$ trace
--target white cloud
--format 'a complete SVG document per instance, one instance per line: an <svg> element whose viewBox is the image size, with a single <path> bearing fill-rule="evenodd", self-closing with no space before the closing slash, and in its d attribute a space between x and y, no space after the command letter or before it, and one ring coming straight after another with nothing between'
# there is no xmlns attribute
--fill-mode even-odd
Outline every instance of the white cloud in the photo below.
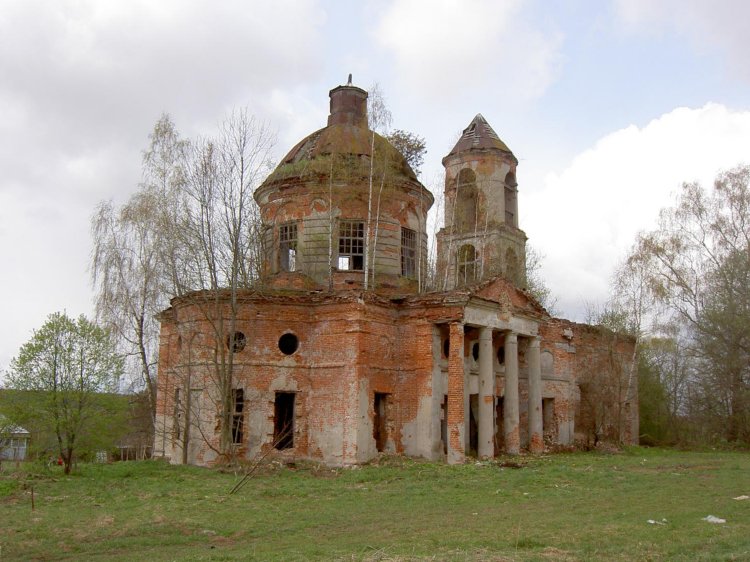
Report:
<svg viewBox="0 0 750 562"><path fill-rule="evenodd" d="M560 59L561 34L557 31L543 30L529 23L524 16L524 0L497 1L493 0L393 0L377 19L373 32L380 44L392 55L402 81L432 97L450 96L473 89L494 88L499 97L513 96L522 100L539 97L557 76Z"/></svg>
<svg viewBox="0 0 750 562"><path fill-rule="evenodd" d="M667 27L688 36L699 50L719 48L725 53L729 62L731 71L739 73L745 80L750 80L750 60L747 55L750 50L750 35L747 31L747 26L750 19L750 4L745 0L724 0L719 2L707 0L661 0L657 2L650 0L615 0L616 11L623 22L632 28L653 30Z"/></svg>
<svg viewBox="0 0 750 562"><path fill-rule="evenodd" d="M652 121L643 127L631 126L605 136L591 148L575 157L564 171L547 175L543 190L521 194L521 219L531 243L546 255L543 273L553 291L561 296L560 308L568 315L577 316L583 301L605 301L608 294L608 282L616 265L632 245L637 232L655 227L659 209L672 204L682 183L696 181L709 187L718 172L748 161L747 148L750 144L750 111L734 112L721 105L710 103L699 109L678 108Z"/></svg>
<svg viewBox="0 0 750 562"><path fill-rule="evenodd" d="M288 100L276 94L317 79L321 72L325 15L317 0L283 0L264 2L189 0L138 0L118 1L82 0L3 0L0 12L0 108L0 287L6 296L3 306L5 320L0 327L0 370L5 365L49 313L66 308L73 315L92 312L87 267L90 248L89 217L97 201L114 197L122 201L134 191L140 178L140 150L145 146L151 127L163 111L171 113L180 131L187 136L212 131L231 107L248 105L259 118L274 124L294 121ZM303 111L309 108L293 99L296 109Z"/></svg>

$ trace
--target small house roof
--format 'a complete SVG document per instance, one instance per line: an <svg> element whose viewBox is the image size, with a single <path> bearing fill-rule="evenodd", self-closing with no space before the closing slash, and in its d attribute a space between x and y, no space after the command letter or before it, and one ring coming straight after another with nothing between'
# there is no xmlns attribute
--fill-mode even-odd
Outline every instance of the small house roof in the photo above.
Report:
<svg viewBox="0 0 750 562"><path fill-rule="evenodd" d="M30 435L30 432L23 427L11 424L6 425L7 423L7 418L6 418L0 414L0 434L21 435Z"/></svg>

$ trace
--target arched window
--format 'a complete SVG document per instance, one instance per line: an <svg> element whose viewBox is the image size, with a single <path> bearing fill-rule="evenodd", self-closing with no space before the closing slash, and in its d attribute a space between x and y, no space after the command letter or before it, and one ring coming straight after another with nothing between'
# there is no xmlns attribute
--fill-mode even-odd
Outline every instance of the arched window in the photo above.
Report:
<svg viewBox="0 0 750 562"><path fill-rule="evenodd" d="M465 168L459 171L456 181L456 193L455 216L454 224L457 232L474 232L476 229L478 204L477 203L478 194L476 182L476 175L472 169Z"/></svg>
<svg viewBox="0 0 750 562"><path fill-rule="evenodd" d="M505 181L504 195L505 217L505 223L511 226L517 226L517 192L516 190L517 184L514 172L510 171L506 176Z"/></svg>
<svg viewBox="0 0 750 562"><path fill-rule="evenodd" d="M478 269L478 255L473 245L467 244L460 247L457 256L457 286L463 286L471 284L477 279Z"/></svg>

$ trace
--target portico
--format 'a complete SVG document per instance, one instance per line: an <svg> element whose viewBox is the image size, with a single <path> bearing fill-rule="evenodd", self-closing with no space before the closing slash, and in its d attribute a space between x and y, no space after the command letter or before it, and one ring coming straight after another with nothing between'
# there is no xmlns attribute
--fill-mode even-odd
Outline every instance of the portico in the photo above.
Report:
<svg viewBox="0 0 750 562"><path fill-rule="evenodd" d="M524 371L526 382L526 411L528 415L528 450L533 453L541 453L544 449L542 407L541 342L536 322L530 318L517 317L507 313L501 314L497 303L477 300L466 307L463 322L452 322L448 331L448 342L442 344L447 351L447 461L454 463L463 462L470 451L475 451L478 458L491 458L501 453L518 454L522 445L520 417L521 408L519 386L519 339L524 343ZM499 399L502 401L502 419L497 419ZM498 427L502 427L502 435L498 436Z"/></svg>

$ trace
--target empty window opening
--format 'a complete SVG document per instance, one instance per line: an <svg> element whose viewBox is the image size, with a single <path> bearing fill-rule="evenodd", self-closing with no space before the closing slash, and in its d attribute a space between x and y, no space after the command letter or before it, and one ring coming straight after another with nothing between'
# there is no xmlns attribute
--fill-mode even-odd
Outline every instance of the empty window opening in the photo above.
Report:
<svg viewBox="0 0 750 562"><path fill-rule="evenodd" d="M478 195L476 183L476 174L470 168L465 168L460 171L457 178L457 184L455 212L455 226L459 232L473 232L476 230L478 206L477 203Z"/></svg>
<svg viewBox="0 0 750 562"><path fill-rule="evenodd" d="M470 244L465 244L459 250L457 256L457 283L459 286L471 284L477 279L478 261L478 256L474 246Z"/></svg>
<svg viewBox="0 0 750 562"><path fill-rule="evenodd" d="M417 235L416 231L402 227L401 232L401 275L411 278L416 278Z"/></svg>
<svg viewBox="0 0 750 562"><path fill-rule="evenodd" d="M474 360L474 361L478 361L479 357L479 343L477 342L472 345L472 356Z"/></svg>
<svg viewBox="0 0 750 562"><path fill-rule="evenodd" d="M285 333L279 338L278 345L280 351L286 355L292 355L298 349L299 341L296 335L292 333Z"/></svg>
<svg viewBox="0 0 750 562"><path fill-rule="evenodd" d="M374 407L373 430L373 435L378 453L383 452L386 446L388 437L388 409L389 395L386 393L376 393L374 395Z"/></svg>
<svg viewBox="0 0 750 562"><path fill-rule="evenodd" d="M360 271L364 270L364 223L359 221L342 221L339 225L338 269Z"/></svg>
<svg viewBox="0 0 750 562"><path fill-rule="evenodd" d="M232 350L233 353L241 352L245 348L246 344L246 337L244 333L237 331L227 337L227 342L226 344L228 349Z"/></svg>
<svg viewBox="0 0 750 562"><path fill-rule="evenodd" d="M441 424L441 438L443 446L443 452L447 455L448 443L448 396L444 394L441 406L441 416L440 420Z"/></svg>
<svg viewBox="0 0 750 562"><path fill-rule="evenodd" d="M276 392L274 406L274 447L279 450L288 449L294 447L294 423L295 401L295 393L291 392Z"/></svg>
<svg viewBox="0 0 750 562"><path fill-rule="evenodd" d="M288 271L292 272L297 270L297 224L295 223L282 224L279 228L279 269L282 271Z"/></svg>
<svg viewBox="0 0 750 562"><path fill-rule="evenodd" d="M468 453L472 456L477 456L478 450L478 394L470 394L470 404L469 437L469 449Z"/></svg>
<svg viewBox="0 0 750 562"><path fill-rule="evenodd" d="M498 362L501 366L505 364L505 351L504 346L500 346L497 351L497 358Z"/></svg>
<svg viewBox="0 0 750 562"><path fill-rule="evenodd" d="M233 408L232 425L232 443L237 444L241 444L243 441L244 417L243 413L244 409L244 390L240 388L232 389Z"/></svg>
<svg viewBox="0 0 750 562"><path fill-rule="evenodd" d="M443 353L446 360L449 356L450 350L450 340L451 339L447 338L443 340Z"/></svg>
<svg viewBox="0 0 750 562"><path fill-rule="evenodd" d="M515 226L515 213L509 205L509 203L512 199L512 190L506 187L505 190L505 200L506 204L505 211L505 223L510 226Z"/></svg>

